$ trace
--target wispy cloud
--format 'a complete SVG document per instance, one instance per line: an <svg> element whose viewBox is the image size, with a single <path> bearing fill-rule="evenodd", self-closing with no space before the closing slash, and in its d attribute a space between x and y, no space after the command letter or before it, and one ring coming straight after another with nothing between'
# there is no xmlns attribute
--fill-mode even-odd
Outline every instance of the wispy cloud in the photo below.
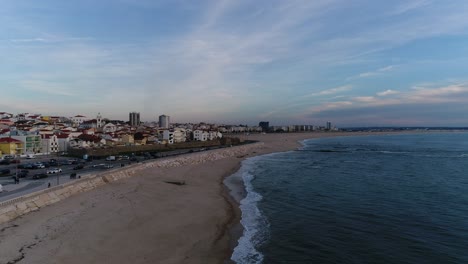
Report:
<svg viewBox="0 0 468 264"><path fill-rule="evenodd" d="M423 86L417 89L410 89L411 84L434 80L427 74L408 74L402 70L406 64L396 54L388 55L387 50L396 53L408 43L444 36L455 38L468 33L468 4L463 1L447 3L417 0L384 2L363 1L361 5L339 0L246 1L242 0L203 1L196 4L183 0L178 1L121 0L107 1L94 7L100 10L108 10L105 19L88 14L83 19L95 19L99 27L93 28L70 16L75 5L51 5L29 1L18 8L15 1L10 1L0 12L1 29L0 54L2 58L0 76L8 76L8 85L24 93L32 93L39 97L71 97L84 98L81 103L90 108L105 107L117 117L129 111L121 106L131 104L133 110L155 113L159 111L193 120L208 118L223 120L224 115L256 121L259 117L285 118L333 110L405 103L418 103L428 99L441 101L459 100L447 94L457 92L455 87L435 91L438 87ZM41 9L54 10L46 16L42 12L21 14ZM134 16L122 17L121 11L129 8ZM424 70L427 65L421 63L413 70ZM336 23L336 16L341 16L347 23ZM454 75L433 77L442 79L461 77ZM75 6L89 8L87 1ZM158 27L169 21L170 27ZM364 5L369 12L361 13ZM126 25L118 28L119 21ZM412 60L409 54L404 60ZM404 55L412 53L405 50Z"/></svg>
<svg viewBox="0 0 468 264"><path fill-rule="evenodd" d="M341 92L348 91L352 89L352 86L350 85L344 85L346 86L342 86L326 90L321 91L317 94L320 95L329 95L336 94Z"/></svg>
<svg viewBox="0 0 468 264"><path fill-rule="evenodd" d="M391 71L395 69L395 66L391 65L389 66L388 66L372 71L361 73L356 76L352 77L350 77L350 79L359 78L364 78L371 77L379 75L382 75L383 73Z"/></svg>
<svg viewBox="0 0 468 264"><path fill-rule="evenodd" d="M376 97L372 96L362 96L354 97L345 103L341 102L336 102L326 103L320 106L312 108L312 112L317 113L329 110L329 109L345 111L350 108L365 108L371 106L403 105L412 104L424 104L428 105L432 104L449 103L466 103L468 99L468 85L461 84L452 85L434 88L420 88L400 93L396 93L392 90L388 90L378 94L379 96L392 94L397 96L389 98Z"/></svg>
<svg viewBox="0 0 468 264"><path fill-rule="evenodd" d="M377 93L378 96L386 96L398 94L400 92L393 90L390 89Z"/></svg>
<svg viewBox="0 0 468 264"><path fill-rule="evenodd" d="M391 15L399 15L404 14L408 12L416 10L429 5L431 1L427 0L416 0L414 1L407 1L404 3L399 5L390 12Z"/></svg>

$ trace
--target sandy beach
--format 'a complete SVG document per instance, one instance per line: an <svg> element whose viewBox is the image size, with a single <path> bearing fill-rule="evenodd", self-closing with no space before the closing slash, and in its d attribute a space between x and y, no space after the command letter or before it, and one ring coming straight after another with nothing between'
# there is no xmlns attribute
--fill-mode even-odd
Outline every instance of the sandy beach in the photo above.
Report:
<svg viewBox="0 0 468 264"><path fill-rule="evenodd" d="M303 139L347 135L362 135L362 133L298 133L296 134L261 134L242 136L246 139L263 141L264 145L245 156L226 158L201 164L159 169L145 169L138 176L115 182L91 191L74 196L0 226L0 263L168 263L227 263L238 234L229 231L239 222L239 209L222 183L223 179L238 170L241 161L248 157L268 153L292 150L300 146L299 141ZM185 181L186 185L178 186L165 181Z"/></svg>

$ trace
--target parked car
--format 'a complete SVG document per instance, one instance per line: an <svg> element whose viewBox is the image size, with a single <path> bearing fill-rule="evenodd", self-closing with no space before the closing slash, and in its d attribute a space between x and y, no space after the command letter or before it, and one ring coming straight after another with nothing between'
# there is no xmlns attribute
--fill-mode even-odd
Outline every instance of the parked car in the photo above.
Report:
<svg viewBox="0 0 468 264"><path fill-rule="evenodd" d="M16 158L12 155L7 155L3 156L3 159L12 159Z"/></svg>
<svg viewBox="0 0 468 264"><path fill-rule="evenodd" d="M18 168L21 169L33 169L33 164L22 164L18 165Z"/></svg>
<svg viewBox="0 0 468 264"><path fill-rule="evenodd" d="M114 167L114 166L110 164L106 164L104 167L104 168L109 169Z"/></svg>
<svg viewBox="0 0 468 264"><path fill-rule="evenodd" d="M29 159L35 159L35 155L31 154L27 154L26 158Z"/></svg>
<svg viewBox="0 0 468 264"><path fill-rule="evenodd" d="M19 176L17 177L23 178L27 177L27 176L29 172L30 171L24 170L20 170L22 171L19 171L17 175Z"/></svg>
<svg viewBox="0 0 468 264"><path fill-rule="evenodd" d="M9 175L11 173L10 169L4 169L0 170L0 175Z"/></svg>
<svg viewBox="0 0 468 264"><path fill-rule="evenodd" d="M84 168L84 165L83 164L79 164L77 165L72 169L75 170L79 170Z"/></svg>
<svg viewBox="0 0 468 264"><path fill-rule="evenodd" d="M33 175L32 179L37 179L46 178L49 176L45 173L35 173L37 174Z"/></svg>
<svg viewBox="0 0 468 264"><path fill-rule="evenodd" d="M42 163L38 162L39 163L34 163L33 165L33 169L44 169L45 167L46 166Z"/></svg>
<svg viewBox="0 0 468 264"><path fill-rule="evenodd" d="M102 163L100 164L94 164L92 167L94 168L99 167L103 167L107 164Z"/></svg>
<svg viewBox="0 0 468 264"><path fill-rule="evenodd" d="M10 164L10 160L6 159L2 159L1 161L0 159L0 165L9 165Z"/></svg>
<svg viewBox="0 0 468 264"><path fill-rule="evenodd" d="M21 162L21 160L17 159L14 159L10 160L10 164L11 163L17 164Z"/></svg>
<svg viewBox="0 0 468 264"><path fill-rule="evenodd" d="M116 157L114 156L109 156L105 159L108 161L115 161L116 159Z"/></svg>
<svg viewBox="0 0 468 264"><path fill-rule="evenodd" d="M58 168L54 168L47 170L46 173L49 174L54 174L62 172L62 169Z"/></svg>

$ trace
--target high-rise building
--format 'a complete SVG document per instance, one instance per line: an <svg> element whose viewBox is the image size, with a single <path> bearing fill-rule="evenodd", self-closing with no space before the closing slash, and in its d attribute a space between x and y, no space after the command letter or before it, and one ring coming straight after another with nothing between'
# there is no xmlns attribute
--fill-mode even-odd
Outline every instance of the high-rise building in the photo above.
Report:
<svg viewBox="0 0 468 264"><path fill-rule="evenodd" d="M328 121L326 124L326 128L327 130L331 130L331 122Z"/></svg>
<svg viewBox="0 0 468 264"><path fill-rule="evenodd" d="M259 122L259 126L262 128L262 132L267 132L269 129L269 122L264 121L260 121L262 122Z"/></svg>
<svg viewBox="0 0 468 264"><path fill-rule="evenodd" d="M160 115L159 118L159 127L164 128L169 128L170 122L170 116L162 115Z"/></svg>
<svg viewBox="0 0 468 264"><path fill-rule="evenodd" d="M135 126L139 126L140 122L140 113L138 112L130 112L129 115L129 122L130 126L135 127Z"/></svg>

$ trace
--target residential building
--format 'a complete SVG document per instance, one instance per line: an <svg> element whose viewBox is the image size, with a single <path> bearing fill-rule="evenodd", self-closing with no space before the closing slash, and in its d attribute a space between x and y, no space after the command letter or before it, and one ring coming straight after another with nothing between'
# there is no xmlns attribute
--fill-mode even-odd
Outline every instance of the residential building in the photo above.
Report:
<svg viewBox="0 0 468 264"><path fill-rule="evenodd" d="M88 120L90 120L85 116L81 115L77 115L75 116L70 118L74 127L78 127L80 125L84 122Z"/></svg>
<svg viewBox="0 0 468 264"><path fill-rule="evenodd" d="M163 132L163 140L167 142L169 144L173 144L174 142L174 133L173 131L165 130Z"/></svg>
<svg viewBox="0 0 468 264"><path fill-rule="evenodd" d="M59 150L59 146L58 139L56 135L52 135L46 134L47 135L43 135L43 137L41 141L42 143L42 153L57 153Z"/></svg>
<svg viewBox="0 0 468 264"><path fill-rule="evenodd" d="M5 138L0 138L0 153L3 155L20 155L24 153L23 150L24 149L22 141L13 138L7 137L3 137Z"/></svg>
<svg viewBox="0 0 468 264"><path fill-rule="evenodd" d="M138 112L130 112L129 115L129 122L130 126L135 127L140 125L140 113Z"/></svg>
<svg viewBox="0 0 468 264"><path fill-rule="evenodd" d="M159 126L160 128L164 128L168 129L170 126L170 116L162 115L160 116L159 117Z"/></svg>
<svg viewBox="0 0 468 264"><path fill-rule="evenodd" d="M56 135L58 143L58 151L61 152L67 152L70 145L70 141L73 137L72 134L69 134L64 133Z"/></svg>
<svg viewBox="0 0 468 264"><path fill-rule="evenodd" d="M107 133L113 133L117 131L117 126L111 123L108 123L102 127L102 132Z"/></svg>
<svg viewBox="0 0 468 264"><path fill-rule="evenodd" d="M187 140L187 136L186 129L182 128L175 128L173 132L173 135L174 143L178 143L185 142Z"/></svg>
<svg viewBox="0 0 468 264"><path fill-rule="evenodd" d="M198 129L193 131L193 137L195 141L207 141L209 138L209 132L204 131L202 130L198 130Z"/></svg>
<svg viewBox="0 0 468 264"><path fill-rule="evenodd" d="M40 153L42 149L41 136L39 135L33 134L31 134L27 135L15 135L9 136L24 143L22 145L23 148L22 153L25 154L29 154Z"/></svg>

